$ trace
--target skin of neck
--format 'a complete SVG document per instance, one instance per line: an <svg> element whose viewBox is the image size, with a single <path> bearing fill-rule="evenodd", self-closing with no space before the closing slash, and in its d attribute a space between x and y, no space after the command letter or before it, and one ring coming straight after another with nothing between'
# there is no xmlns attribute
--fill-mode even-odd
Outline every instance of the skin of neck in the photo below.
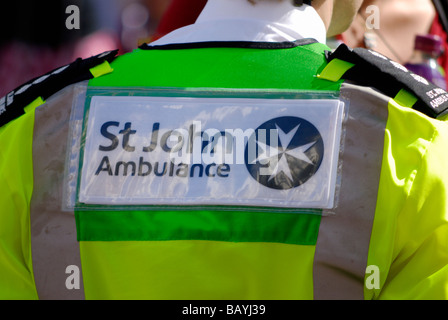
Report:
<svg viewBox="0 0 448 320"><path fill-rule="evenodd" d="M312 5L319 15L323 21L327 29L327 36L331 37L342 33L348 29L362 4L364 0L313 0Z"/></svg>

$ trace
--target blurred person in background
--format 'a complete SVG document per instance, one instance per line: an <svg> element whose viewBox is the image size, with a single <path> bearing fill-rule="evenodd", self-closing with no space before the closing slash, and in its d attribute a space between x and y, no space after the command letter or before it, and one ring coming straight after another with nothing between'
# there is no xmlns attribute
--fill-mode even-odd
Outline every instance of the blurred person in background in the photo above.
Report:
<svg viewBox="0 0 448 320"><path fill-rule="evenodd" d="M438 59L438 63L443 67L445 76L448 72L448 46L446 29L448 24L447 16L444 10L448 10L448 5L445 0L369 0L364 2L350 28L342 34L327 39L327 44L334 50L340 43L345 43L353 48L360 47L374 50L402 64L406 64L411 59L414 49L415 36L429 34L439 36L443 44L444 50ZM156 31L156 38L164 35L178 28L194 23L207 0L186 1L182 0L172 0ZM379 23L379 29L366 28L367 21L372 12L367 10L372 5L377 7L379 15L374 22ZM433 3L437 5L436 9Z"/></svg>
<svg viewBox="0 0 448 320"><path fill-rule="evenodd" d="M414 51L416 36L436 35L441 39L444 49L438 60L439 64L444 68L446 74L448 70L448 47L446 29L446 21L441 20L446 18L445 11L437 12L432 0L369 0L364 2L350 28L341 35L340 39L349 46L353 48L360 47L371 49L376 51L404 65L411 61ZM378 16L375 22L378 22L378 27L367 27L369 17L372 17L373 11L369 10L373 5L378 9ZM444 6L440 6L436 9L442 10ZM370 19L370 24L374 21Z"/></svg>
<svg viewBox="0 0 448 320"><path fill-rule="evenodd" d="M425 35L429 33L435 18L436 12L431 0L369 0L364 2L354 21L348 30L342 34L344 42L351 47L363 47L374 50L402 64L404 64L410 60L414 49L414 42L417 34ZM379 15L379 28L367 28L369 14L367 8L372 5L377 6Z"/></svg>
<svg viewBox="0 0 448 320"><path fill-rule="evenodd" d="M30 79L34 78L60 66L67 64L79 57L85 58L92 54L120 47L116 34L118 30L117 17L117 1L112 0L104 1L62 0L44 1L20 0L18 1L2 1L0 5L1 12L8 13L10 19L3 19L1 29L3 34L0 40L0 95L4 95L19 85ZM65 11L69 5L75 5L80 11L80 29L67 29L65 20L71 15ZM101 10L101 6L108 4L107 10ZM89 40L93 40L94 44Z"/></svg>
<svg viewBox="0 0 448 320"><path fill-rule="evenodd" d="M0 96L5 95L11 90L28 80L34 78L60 66L67 64L78 58L86 58L108 50L120 49L123 53L132 50L137 46L140 39L148 38L154 32L161 16L170 2L169 0L64 0L42 1L21 0L17 1L1 1L0 6L0 12L7 14L10 18L1 20L0 55ZM80 29L68 29L65 24L71 13L65 11L69 5L74 5L79 8Z"/></svg>
<svg viewBox="0 0 448 320"><path fill-rule="evenodd" d="M161 37L177 29L194 23L206 4L208 0L195 0L191 1L177 0L172 0L161 17L156 29L152 40L156 40Z"/></svg>

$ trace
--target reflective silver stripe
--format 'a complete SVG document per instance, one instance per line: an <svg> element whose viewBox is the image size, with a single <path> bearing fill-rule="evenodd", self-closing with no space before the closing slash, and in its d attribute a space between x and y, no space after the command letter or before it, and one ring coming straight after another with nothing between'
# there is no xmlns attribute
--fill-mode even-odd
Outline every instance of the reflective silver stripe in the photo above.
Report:
<svg viewBox="0 0 448 320"><path fill-rule="evenodd" d="M77 237L74 212L62 212L62 193L69 123L72 102L75 86L70 86L53 96L43 105L36 109L33 143L33 157L34 187L30 210L31 214L31 241L33 269L39 299L84 299L84 291L81 277L79 282L81 286L80 289L67 289L66 280L72 273L66 273L66 267L74 265L81 269L79 246Z"/></svg>
<svg viewBox="0 0 448 320"><path fill-rule="evenodd" d="M344 84L341 90L341 96L349 99L350 103L345 135L345 147L342 157L342 173L339 203L334 216L326 216L322 218L316 249L313 274L314 280L314 299L364 299L364 277L366 269L370 238L375 211L383 153L384 138L386 123L388 115L388 104L389 98L367 88Z"/></svg>

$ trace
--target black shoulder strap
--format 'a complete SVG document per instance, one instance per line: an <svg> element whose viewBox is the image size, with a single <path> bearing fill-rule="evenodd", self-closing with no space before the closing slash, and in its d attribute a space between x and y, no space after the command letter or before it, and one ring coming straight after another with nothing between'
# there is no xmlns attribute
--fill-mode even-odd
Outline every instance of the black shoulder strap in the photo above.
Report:
<svg viewBox="0 0 448 320"><path fill-rule="evenodd" d="M342 79L352 81L360 85L372 87L389 96L394 97L403 89L411 93L417 98L417 102L413 106L413 108L431 117L436 118L448 112L448 94L444 89L440 88L421 77L408 70L403 66L396 62L374 51L361 48L352 49L342 43L333 53L327 53L327 59L330 63L333 59L338 59L355 65L350 68L342 75Z"/></svg>
<svg viewBox="0 0 448 320"><path fill-rule="evenodd" d="M0 99L0 127L24 114L24 108L40 96L44 100L65 87L75 83L93 78L90 69L106 61L111 62L118 53L118 50L110 51L85 59L79 58L70 64L51 71L39 77L33 79L15 89Z"/></svg>

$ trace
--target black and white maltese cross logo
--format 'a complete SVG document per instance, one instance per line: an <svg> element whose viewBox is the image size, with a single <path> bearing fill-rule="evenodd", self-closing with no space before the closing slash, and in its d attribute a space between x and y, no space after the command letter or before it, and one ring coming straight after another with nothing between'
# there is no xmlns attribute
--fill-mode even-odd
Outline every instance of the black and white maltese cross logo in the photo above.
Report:
<svg viewBox="0 0 448 320"><path fill-rule="evenodd" d="M315 126L309 122L301 118L287 116L289 117L281 117L267 121L255 130L255 134L251 138L246 146L245 154L246 166L252 177L260 183L270 188L277 189L289 189L297 187L308 181L317 171L321 165L324 154L324 143L321 135Z"/></svg>

